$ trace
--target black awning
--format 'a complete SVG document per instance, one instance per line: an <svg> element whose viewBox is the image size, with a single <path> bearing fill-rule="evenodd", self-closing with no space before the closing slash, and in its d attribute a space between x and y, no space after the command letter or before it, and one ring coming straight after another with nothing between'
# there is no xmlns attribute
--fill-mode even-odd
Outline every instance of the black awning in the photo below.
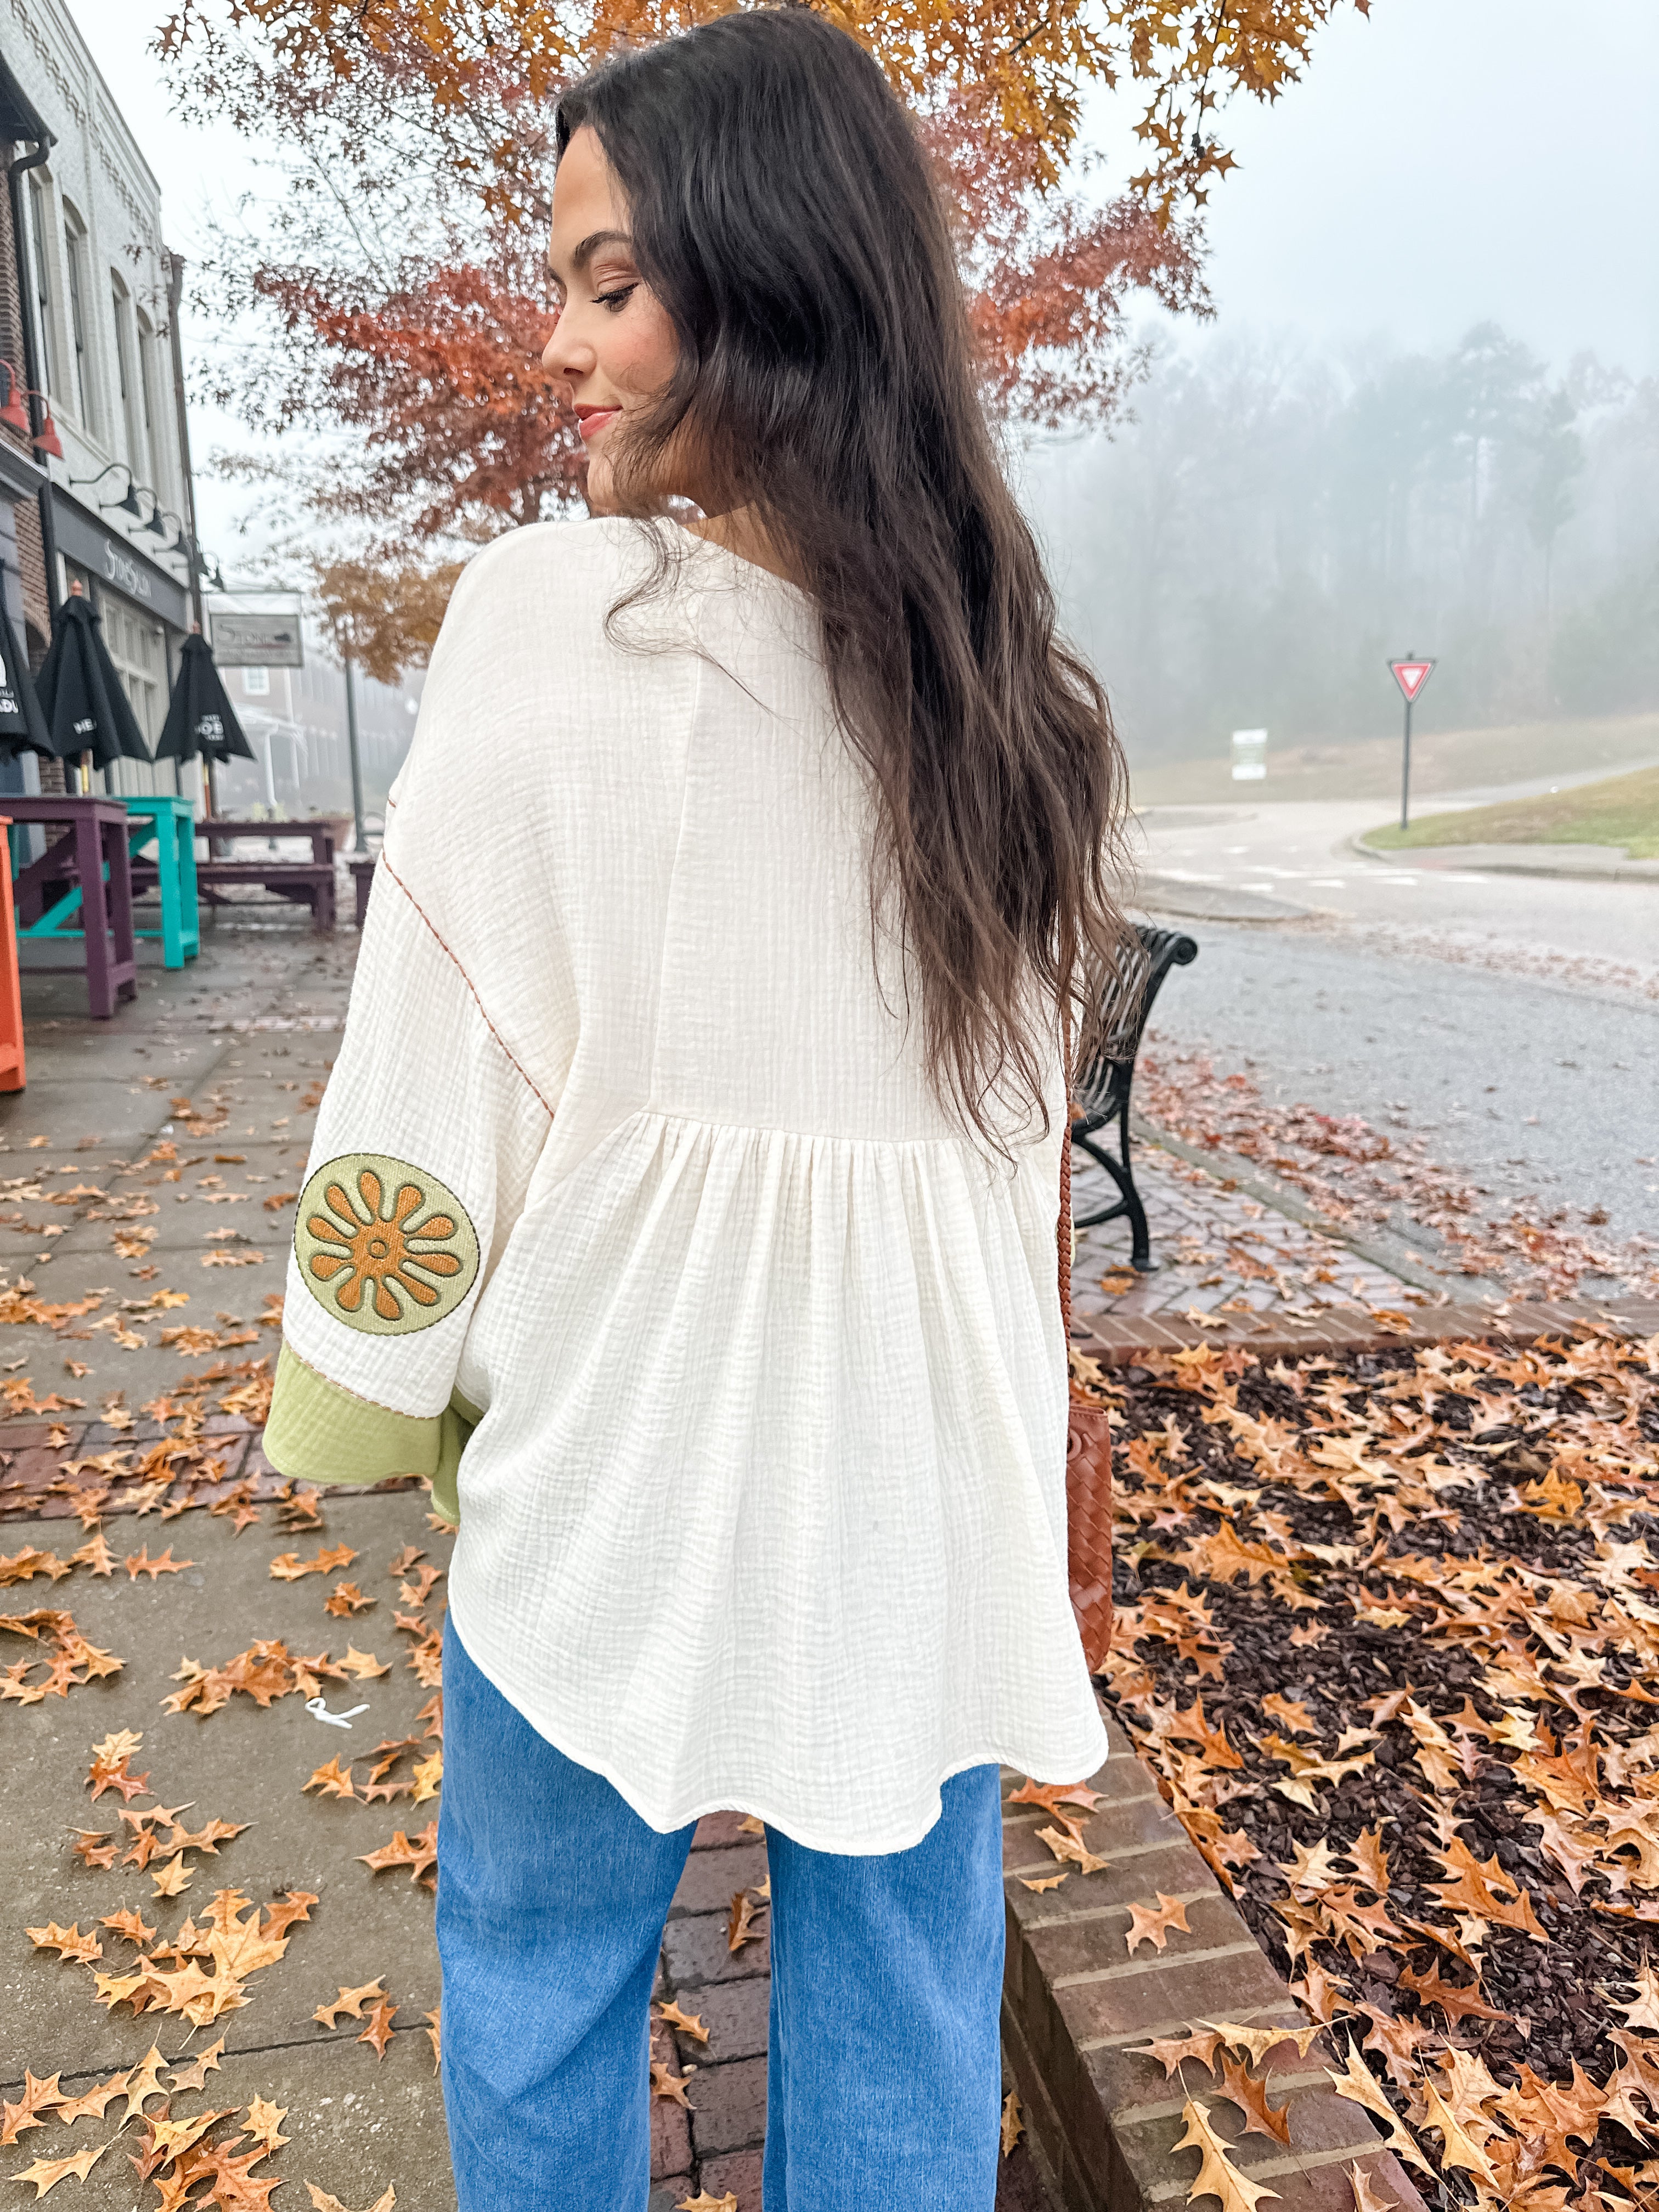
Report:
<svg viewBox="0 0 1659 2212"><path fill-rule="evenodd" d="M12 143L54 143L54 137L30 103L20 83L2 58L0 60L0 138Z"/></svg>

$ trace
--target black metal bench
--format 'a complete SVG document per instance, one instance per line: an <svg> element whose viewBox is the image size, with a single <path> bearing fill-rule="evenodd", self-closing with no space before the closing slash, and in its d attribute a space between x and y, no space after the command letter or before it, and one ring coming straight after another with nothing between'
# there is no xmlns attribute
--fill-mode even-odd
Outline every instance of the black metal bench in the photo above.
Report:
<svg viewBox="0 0 1659 2212"><path fill-rule="evenodd" d="M1127 1216L1132 1229L1132 1265L1139 1273L1153 1268L1145 1208L1133 1180L1128 1116L1135 1063L1152 1006L1171 966L1190 964L1199 954L1197 941L1184 934L1142 923L1134 930L1139 949L1127 948L1106 1002L1107 1025L1101 1046L1077 1072L1073 1104L1083 1109L1070 1128L1073 1147L1108 1172L1120 1194L1115 1203L1085 1215L1074 1215L1074 1227L1080 1231ZM1118 1126L1118 1157L1115 1158L1097 1139L1114 1121Z"/></svg>

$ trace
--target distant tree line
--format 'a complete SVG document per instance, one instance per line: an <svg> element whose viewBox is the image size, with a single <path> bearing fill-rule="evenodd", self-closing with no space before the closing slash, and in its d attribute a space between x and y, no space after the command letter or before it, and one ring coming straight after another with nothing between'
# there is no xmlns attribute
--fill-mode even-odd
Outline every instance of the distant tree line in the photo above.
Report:
<svg viewBox="0 0 1659 2212"><path fill-rule="evenodd" d="M1053 553L1071 629L1105 674L1132 750L1176 757L1209 751L1235 726L1267 726L1277 743L1379 735L1397 726L1398 702L1382 664L1407 651L1439 657L1425 719L1441 728L1659 708L1659 378L1636 379L1581 354L1561 375L1489 322L1440 356L1353 349L1322 356L1279 344L1229 342L1160 356L1115 435L1032 453L1030 500Z"/></svg>

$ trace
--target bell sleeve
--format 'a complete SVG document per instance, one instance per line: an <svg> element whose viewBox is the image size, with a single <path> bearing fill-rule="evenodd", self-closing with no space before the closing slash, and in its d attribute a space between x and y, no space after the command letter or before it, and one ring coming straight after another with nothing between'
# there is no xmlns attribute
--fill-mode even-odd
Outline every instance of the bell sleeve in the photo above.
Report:
<svg viewBox="0 0 1659 2212"><path fill-rule="evenodd" d="M494 796L477 771L477 690L491 640L477 618L485 555L462 578L432 660L416 740L388 801L386 836L369 903L342 1043L322 1101L298 1203L284 1297L283 1334L263 1449L279 1474L318 1483L370 1483L403 1474L429 1477L438 1506L455 1518L455 1471L468 1434L483 1415L456 1388L471 1317L520 1217L550 1126L557 1085L572 1041L526 1034L525 1004L548 998L526 985L519 933L501 924L526 896L503 878Z"/></svg>
<svg viewBox="0 0 1659 2212"><path fill-rule="evenodd" d="M278 1473L309 1481L368 1483L411 1473L434 1480L434 1500L453 1515L454 1473L468 1433L481 1415L455 1389L462 1348L479 1297L519 1215L550 1116L488 1022L471 983L400 880L384 862L377 875L341 1048L325 1094L297 1206L284 1302L283 1334L264 1449Z"/></svg>

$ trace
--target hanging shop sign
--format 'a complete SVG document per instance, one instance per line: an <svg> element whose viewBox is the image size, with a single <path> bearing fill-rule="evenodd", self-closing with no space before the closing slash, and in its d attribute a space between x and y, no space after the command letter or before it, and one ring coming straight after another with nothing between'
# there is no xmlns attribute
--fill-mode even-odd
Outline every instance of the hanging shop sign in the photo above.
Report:
<svg viewBox="0 0 1659 2212"><path fill-rule="evenodd" d="M219 668L270 667L299 668L303 665L301 598L298 592L265 591L208 594L205 604L214 659Z"/></svg>

